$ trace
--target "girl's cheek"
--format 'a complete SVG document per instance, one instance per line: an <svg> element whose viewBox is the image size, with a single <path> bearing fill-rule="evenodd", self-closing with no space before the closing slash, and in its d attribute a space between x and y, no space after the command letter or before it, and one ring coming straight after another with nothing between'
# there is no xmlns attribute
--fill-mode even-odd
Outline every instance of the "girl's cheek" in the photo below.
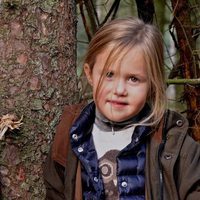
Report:
<svg viewBox="0 0 200 200"><path fill-rule="evenodd" d="M102 86L100 92L101 90L101 94L103 94L111 92L113 89L113 84L112 84L108 82L104 82Z"/></svg>

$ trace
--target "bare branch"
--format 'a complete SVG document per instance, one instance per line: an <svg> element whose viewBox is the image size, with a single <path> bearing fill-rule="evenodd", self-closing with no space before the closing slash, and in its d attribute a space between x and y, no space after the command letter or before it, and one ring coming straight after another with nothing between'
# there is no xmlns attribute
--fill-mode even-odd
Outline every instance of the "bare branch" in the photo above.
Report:
<svg viewBox="0 0 200 200"><path fill-rule="evenodd" d="M167 84L184 85L182 84L196 85L200 85L200 78L196 79L167 79Z"/></svg>
<svg viewBox="0 0 200 200"><path fill-rule="evenodd" d="M136 0L137 7L138 13L138 17L144 21L144 22L151 23L153 22L153 16L155 12L154 5L154 4L153 0Z"/></svg>
<svg viewBox="0 0 200 200"><path fill-rule="evenodd" d="M92 37L92 33L91 35L89 27L87 24L87 21L84 13L83 4L84 6L83 1L79 1L79 7L82 19L85 30L89 41L90 41Z"/></svg>
<svg viewBox="0 0 200 200"><path fill-rule="evenodd" d="M113 17L115 17L115 15L118 9L120 2L120 0L115 0L110 9L106 16L101 24L101 26L106 23L109 18L111 15L114 10L114 14Z"/></svg>
<svg viewBox="0 0 200 200"><path fill-rule="evenodd" d="M93 34L95 33L98 28L98 24L99 20L96 19L98 19L96 11L93 4L92 0L84 0L84 3L88 14L89 20L90 18L91 29Z"/></svg>

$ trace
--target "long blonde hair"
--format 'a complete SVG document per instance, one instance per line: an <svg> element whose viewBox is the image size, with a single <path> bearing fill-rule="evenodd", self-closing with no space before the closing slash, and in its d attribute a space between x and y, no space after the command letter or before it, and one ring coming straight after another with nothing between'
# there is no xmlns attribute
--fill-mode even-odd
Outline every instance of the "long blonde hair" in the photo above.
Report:
<svg viewBox="0 0 200 200"><path fill-rule="evenodd" d="M138 47L142 50L147 67L148 82L149 84L148 104L150 105L151 111L150 115L141 122L143 124L154 125L158 125L160 121L164 114L166 105L165 81L164 68L163 47L163 43L162 36L160 32L154 25L146 24L142 21L138 19L134 18L129 18L125 19L119 19L113 20L102 27L98 30L92 39L88 47L88 50L85 58L85 62L90 66L92 72L97 56L106 49L111 46L111 50L104 67L103 72L105 72L108 68L116 59L119 55L126 54L129 50L133 48ZM100 80L99 87L103 78L103 74Z"/></svg>

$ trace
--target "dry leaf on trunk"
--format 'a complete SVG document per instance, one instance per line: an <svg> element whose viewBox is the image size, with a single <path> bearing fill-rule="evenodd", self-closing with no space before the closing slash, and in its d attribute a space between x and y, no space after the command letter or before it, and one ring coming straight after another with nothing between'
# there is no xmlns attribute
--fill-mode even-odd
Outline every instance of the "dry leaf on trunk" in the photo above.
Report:
<svg viewBox="0 0 200 200"><path fill-rule="evenodd" d="M7 130L8 132L9 128L10 130L19 129L19 128L22 124L22 120L23 118L22 116L20 120L17 120L16 116L13 114L5 114L7 115L3 115L0 119L0 140L2 140Z"/></svg>

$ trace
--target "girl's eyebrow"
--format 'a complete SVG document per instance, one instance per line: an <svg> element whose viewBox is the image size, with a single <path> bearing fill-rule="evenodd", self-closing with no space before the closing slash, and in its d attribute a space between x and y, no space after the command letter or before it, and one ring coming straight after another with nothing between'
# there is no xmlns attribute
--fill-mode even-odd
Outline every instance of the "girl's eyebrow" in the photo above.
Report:
<svg viewBox="0 0 200 200"><path fill-rule="evenodd" d="M132 73L130 72L126 74L129 76L135 76L146 77L146 74L141 73L143 72L139 73Z"/></svg>

